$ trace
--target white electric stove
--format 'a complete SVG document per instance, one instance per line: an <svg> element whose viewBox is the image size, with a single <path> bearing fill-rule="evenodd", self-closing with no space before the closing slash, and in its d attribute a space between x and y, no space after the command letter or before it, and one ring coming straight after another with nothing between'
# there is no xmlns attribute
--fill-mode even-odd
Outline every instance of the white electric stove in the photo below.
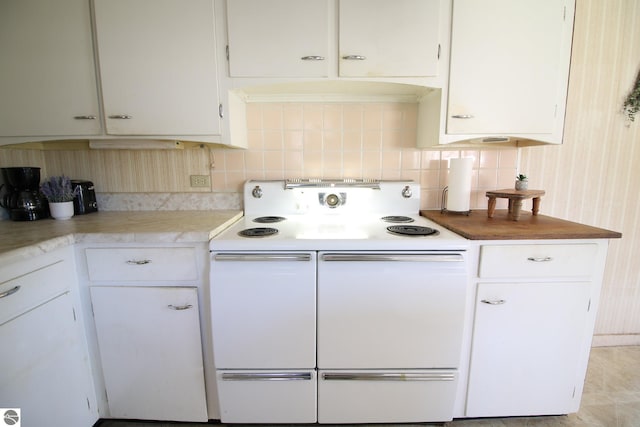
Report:
<svg viewBox="0 0 640 427"><path fill-rule="evenodd" d="M254 249L285 250L412 250L460 248L466 240L420 216L420 185L410 181L340 180L280 180L276 181L246 181L244 188L244 217L230 228L214 238L211 243L212 249L236 250Z"/></svg>
<svg viewBox="0 0 640 427"><path fill-rule="evenodd" d="M451 420L457 387L467 285L469 278L466 240L420 216L420 186L410 181L328 180L295 180L287 181L250 181L245 184L245 217L210 241L211 261L210 277L214 355L221 416L224 423L326 423L331 424L434 422Z"/></svg>

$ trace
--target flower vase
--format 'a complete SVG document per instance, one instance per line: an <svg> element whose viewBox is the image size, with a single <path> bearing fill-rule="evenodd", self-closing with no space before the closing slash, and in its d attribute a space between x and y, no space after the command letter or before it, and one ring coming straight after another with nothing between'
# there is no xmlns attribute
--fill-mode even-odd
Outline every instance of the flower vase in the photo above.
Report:
<svg viewBox="0 0 640 427"><path fill-rule="evenodd" d="M515 189L519 191L527 190L528 188L528 181L526 180L516 180L515 183Z"/></svg>
<svg viewBox="0 0 640 427"><path fill-rule="evenodd" d="M74 216L74 209L73 200L68 202L60 202L54 203L50 202L49 207L50 213L52 218L59 220L67 220Z"/></svg>

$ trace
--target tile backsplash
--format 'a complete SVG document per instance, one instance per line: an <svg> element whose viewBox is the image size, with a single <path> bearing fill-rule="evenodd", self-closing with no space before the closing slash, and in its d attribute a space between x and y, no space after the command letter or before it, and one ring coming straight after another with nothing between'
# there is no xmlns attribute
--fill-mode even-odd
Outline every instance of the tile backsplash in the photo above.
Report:
<svg viewBox="0 0 640 427"><path fill-rule="evenodd" d="M518 150L514 148L465 150L448 148L416 149L417 104L389 102L385 103L251 103L247 105L247 119L248 149L122 150L82 150L42 151L7 149L0 150L0 167L15 166L41 166L43 177L63 173L74 178L92 180L95 184L102 210L226 209L240 207L242 185L247 179L330 178L410 179L422 184L422 209L440 209L442 189L447 185L448 163L449 158L470 157L474 158L471 201L471 209L486 209L485 191L513 186L518 163ZM211 175L211 188L191 188L189 175Z"/></svg>
<svg viewBox="0 0 640 427"><path fill-rule="evenodd" d="M474 157L471 209L486 208L485 191L500 188L511 188L514 184L518 160L518 150L514 148L475 150L445 148L426 150L416 149L417 105L410 103L256 103L247 105L248 150L222 150L214 152L215 164L212 174L212 191L241 191L242 183L247 179L279 179L296 177L319 178L409 179L422 183L422 209L440 209L442 189L447 185L448 163L449 158Z"/></svg>

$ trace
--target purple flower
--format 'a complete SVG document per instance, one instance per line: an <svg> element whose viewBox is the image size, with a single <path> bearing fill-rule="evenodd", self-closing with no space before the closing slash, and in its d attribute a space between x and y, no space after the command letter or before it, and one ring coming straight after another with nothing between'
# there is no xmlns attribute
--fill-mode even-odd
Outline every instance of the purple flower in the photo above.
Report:
<svg viewBox="0 0 640 427"><path fill-rule="evenodd" d="M68 202L73 200L77 193L78 188L72 189L70 178L63 175L61 176L53 176L46 179L41 185L40 189L50 203Z"/></svg>

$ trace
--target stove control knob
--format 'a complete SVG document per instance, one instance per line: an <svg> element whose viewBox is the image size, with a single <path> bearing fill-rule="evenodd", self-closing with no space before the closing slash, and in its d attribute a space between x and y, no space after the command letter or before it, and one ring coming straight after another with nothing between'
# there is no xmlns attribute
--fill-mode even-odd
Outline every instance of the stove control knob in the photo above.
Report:
<svg viewBox="0 0 640 427"><path fill-rule="evenodd" d="M412 191L410 187L409 186L405 186L402 191L402 195L404 198L408 198L412 197Z"/></svg>
<svg viewBox="0 0 640 427"><path fill-rule="evenodd" d="M339 205L340 201L340 198L335 194L330 194L326 197L326 201L327 205L331 208L334 208Z"/></svg>
<svg viewBox="0 0 640 427"><path fill-rule="evenodd" d="M252 191L252 196L255 198L261 198L263 194L263 190L259 187L261 186L255 186L253 190Z"/></svg>

